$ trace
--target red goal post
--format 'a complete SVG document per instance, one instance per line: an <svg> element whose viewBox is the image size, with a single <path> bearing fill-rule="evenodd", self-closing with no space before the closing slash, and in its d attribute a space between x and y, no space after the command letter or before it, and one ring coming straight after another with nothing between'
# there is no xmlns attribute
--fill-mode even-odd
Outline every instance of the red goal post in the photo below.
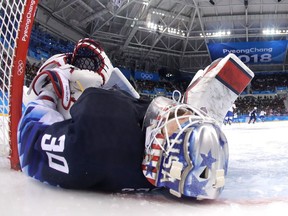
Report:
<svg viewBox="0 0 288 216"><path fill-rule="evenodd" d="M10 160L11 168L16 170L20 170L20 167L17 144L17 127L22 114L22 100L26 61L31 32L38 3L38 0L24 0L12 1L8 0L1 3L0 13L0 24L1 28L0 37L0 50L1 54L0 77L0 127L0 157L5 157Z"/></svg>

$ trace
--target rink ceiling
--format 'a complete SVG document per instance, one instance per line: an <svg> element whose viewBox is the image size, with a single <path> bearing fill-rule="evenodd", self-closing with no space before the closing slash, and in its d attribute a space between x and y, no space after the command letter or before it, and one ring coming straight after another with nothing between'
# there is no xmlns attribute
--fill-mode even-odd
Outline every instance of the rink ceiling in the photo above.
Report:
<svg viewBox="0 0 288 216"><path fill-rule="evenodd" d="M286 34L276 35L264 35L263 30L268 28L281 29L288 29L288 0L213 0L211 4L208 0L81 0L40 0L36 16L36 22L49 32L61 37L74 41L84 37L91 37L101 42L112 61L116 64L150 71L155 71L161 68L167 68L171 70L178 70L184 72L195 73L198 69L202 69L211 63L211 58L208 47L208 43L223 43L269 41L282 41L287 39ZM286 71L288 60L286 56L283 64L255 64L248 66L255 72L277 72ZM229 35L218 37L202 36L217 31L230 31Z"/></svg>

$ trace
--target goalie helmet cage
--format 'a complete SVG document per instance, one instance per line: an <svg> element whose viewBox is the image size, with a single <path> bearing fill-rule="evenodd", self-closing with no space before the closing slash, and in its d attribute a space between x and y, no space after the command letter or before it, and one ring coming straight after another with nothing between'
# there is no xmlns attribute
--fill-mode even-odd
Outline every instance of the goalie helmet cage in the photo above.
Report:
<svg viewBox="0 0 288 216"><path fill-rule="evenodd" d="M20 167L17 144L17 127L22 114L22 100L26 61L31 32L38 2L38 0L0 0L0 24L1 28L0 37L0 51L1 55L0 76L0 151L0 165L1 167L4 163L8 165L10 160L11 169L20 170Z"/></svg>

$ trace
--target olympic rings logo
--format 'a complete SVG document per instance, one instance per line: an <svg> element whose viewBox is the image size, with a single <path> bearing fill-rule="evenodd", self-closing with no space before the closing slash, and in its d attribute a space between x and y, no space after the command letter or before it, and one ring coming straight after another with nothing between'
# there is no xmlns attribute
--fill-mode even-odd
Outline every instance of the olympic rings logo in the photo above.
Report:
<svg viewBox="0 0 288 216"><path fill-rule="evenodd" d="M141 78L145 80L152 80L153 78L153 74L143 73L141 73Z"/></svg>
<svg viewBox="0 0 288 216"><path fill-rule="evenodd" d="M18 63L17 71L17 75L20 76L24 73L24 64L22 60L19 60Z"/></svg>

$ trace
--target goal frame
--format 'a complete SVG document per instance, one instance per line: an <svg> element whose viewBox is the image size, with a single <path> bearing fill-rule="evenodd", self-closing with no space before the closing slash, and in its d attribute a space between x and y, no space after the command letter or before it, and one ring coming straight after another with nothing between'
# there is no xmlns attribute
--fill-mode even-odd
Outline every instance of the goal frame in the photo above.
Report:
<svg viewBox="0 0 288 216"><path fill-rule="evenodd" d="M10 151L9 159L10 159L11 168L15 170L21 170L18 151L17 132L18 124L20 119L22 115L22 109L23 89L25 74L26 61L30 39L30 37L38 3L38 0L26 0L22 16L18 30L18 35L16 39L16 43L15 47L14 56L12 63L11 78L9 102L9 115L10 119L9 123Z"/></svg>

